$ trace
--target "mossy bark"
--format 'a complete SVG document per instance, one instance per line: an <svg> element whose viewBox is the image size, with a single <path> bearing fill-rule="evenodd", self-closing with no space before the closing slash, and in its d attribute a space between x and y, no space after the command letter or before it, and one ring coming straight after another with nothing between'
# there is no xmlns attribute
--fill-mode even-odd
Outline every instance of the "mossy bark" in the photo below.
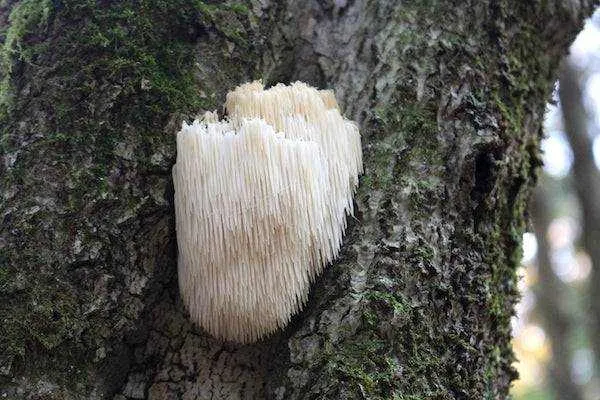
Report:
<svg viewBox="0 0 600 400"><path fill-rule="evenodd" d="M448 1L280 1L214 2L174 0L170 1L21 0L0 3L3 41L0 103L1 133L0 317L0 394L10 398L77 399L81 398L220 399L339 399L505 398L514 375L509 323L517 297L516 274L527 201L539 163L540 123L559 59L592 6L591 2ZM228 89L256 77L270 83L299 80L334 89L346 114L361 124L366 168L356 199L356 218L351 218L342 255L316 282L307 307L286 330L255 345L241 346L215 341L190 324L176 292L176 251L170 170L175 158L174 134L183 119L220 107Z"/></svg>

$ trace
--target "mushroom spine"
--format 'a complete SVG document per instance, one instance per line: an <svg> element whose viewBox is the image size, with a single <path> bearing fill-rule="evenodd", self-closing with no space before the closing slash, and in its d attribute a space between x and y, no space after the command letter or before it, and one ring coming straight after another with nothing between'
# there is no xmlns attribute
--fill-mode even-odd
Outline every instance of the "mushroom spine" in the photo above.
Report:
<svg viewBox="0 0 600 400"><path fill-rule="evenodd" d="M362 168L362 155L359 132L355 123L343 118L332 91L320 91L300 81L287 86L280 84L266 90L259 81L240 86L228 94L225 106L229 118L221 121L212 112L188 125L184 123L177 137L177 159L173 169L178 250L178 280L183 301L193 321L217 338L244 343L255 341L285 326L306 302L311 283L339 253L346 224L346 216L353 213L352 200Z"/></svg>

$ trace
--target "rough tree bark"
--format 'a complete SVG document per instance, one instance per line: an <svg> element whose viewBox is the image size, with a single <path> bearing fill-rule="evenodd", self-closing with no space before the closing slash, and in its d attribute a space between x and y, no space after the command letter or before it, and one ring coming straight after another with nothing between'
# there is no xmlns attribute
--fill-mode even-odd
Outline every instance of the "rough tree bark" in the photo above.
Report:
<svg viewBox="0 0 600 400"><path fill-rule="evenodd" d="M11 398L78 399L110 398L121 399L330 399L505 398L514 375L509 323L517 296L515 276L527 199L539 164L540 122L558 61L593 4L587 1L376 1L364 0L248 2L172 1L20 0L1 3L3 29L1 105L0 302L0 395ZM284 332L249 347L217 342L190 325L178 298L170 168L174 160L174 133L182 120L203 109L219 108L227 90L254 77L270 83L304 80L316 86L334 88L346 114L361 124L366 168L356 199L356 217L351 219L342 256L315 284L306 309Z"/></svg>
<svg viewBox="0 0 600 400"><path fill-rule="evenodd" d="M568 57L563 64L560 76L560 87L559 94L564 124L564 129L574 154L573 170L575 189L577 193L582 212L582 242L592 261L592 269L588 292L589 300L590 332L599 332L600 326L600 207L598 201L600 197L600 174L595 164L593 152L593 138L588 131L588 124L589 118L584 104L581 81L581 73ZM590 337L596 359L596 365L600 365L600 335L593 333Z"/></svg>

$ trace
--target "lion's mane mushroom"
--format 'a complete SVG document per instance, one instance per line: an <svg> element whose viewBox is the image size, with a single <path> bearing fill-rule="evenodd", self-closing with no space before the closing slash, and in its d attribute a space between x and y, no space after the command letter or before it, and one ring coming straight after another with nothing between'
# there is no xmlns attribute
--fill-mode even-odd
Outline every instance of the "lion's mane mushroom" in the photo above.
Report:
<svg viewBox="0 0 600 400"><path fill-rule="evenodd" d="M286 325L307 300L310 284L326 265L338 255L346 223L346 214L352 214L352 199L362 167L360 137L356 125L342 117L332 91L319 91L301 82L286 86L281 84L265 91L259 81L240 86L228 94L226 104L229 119L221 122L211 113L189 125L184 123L177 137L177 161L173 169L177 233L179 253L178 264L179 286L183 300L193 320L215 337L242 343L252 342Z"/></svg>

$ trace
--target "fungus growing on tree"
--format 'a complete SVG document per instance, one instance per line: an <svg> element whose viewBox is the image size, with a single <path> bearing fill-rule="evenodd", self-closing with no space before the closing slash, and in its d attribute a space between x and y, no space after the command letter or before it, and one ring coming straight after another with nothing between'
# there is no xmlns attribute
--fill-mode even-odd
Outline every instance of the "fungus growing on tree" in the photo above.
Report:
<svg viewBox="0 0 600 400"><path fill-rule="evenodd" d="M212 112L189 125L185 123L177 136L177 161L173 169L178 247L178 276L181 295L193 321L217 338L245 343L254 341L285 326L306 302L311 282L338 254L346 224L346 214L353 214L352 199L362 168L362 156L359 133L355 123L343 118L332 91L319 91L301 82L287 86L280 84L265 91L260 81L242 85L227 95L226 107L228 119L220 122Z"/></svg>

